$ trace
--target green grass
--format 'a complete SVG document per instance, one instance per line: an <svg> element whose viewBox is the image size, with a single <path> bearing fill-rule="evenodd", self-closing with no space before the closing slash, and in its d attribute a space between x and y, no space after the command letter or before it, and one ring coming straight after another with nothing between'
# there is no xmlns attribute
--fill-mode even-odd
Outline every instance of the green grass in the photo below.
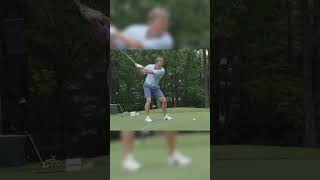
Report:
<svg viewBox="0 0 320 180"><path fill-rule="evenodd" d="M179 135L177 141L179 151L192 158L192 164L186 167L169 166L167 163L167 145L164 137L160 136L148 138L144 140L136 140L134 153L136 158L143 166L141 170L137 172L127 172L121 168L122 154L122 150L120 142L111 142L111 162L110 171L112 180L122 180L126 179L135 180L150 180L148 179L157 180L194 180L198 179L205 180L210 180L210 151L209 146L210 140L209 133L203 133L199 134Z"/></svg>
<svg viewBox="0 0 320 180"><path fill-rule="evenodd" d="M110 115L110 129L113 130L210 130L210 110L205 108L168 108L167 113L175 119L171 121L166 121L162 119L163 115L161 110L159 109L152 111L150 111L150 116L154 122L148 123L144 123L145 113L139 111L140 115L132 117L125 115L120 114ZM195 120L192 119L195 118Z"/></svg>
<svg viewBox="0 0 320 180"><path fill-rule="evenodd" d="M320 180L320 173L319 169L320 165L320 149L309 148L287 147L259 146L213 146L212 169L213 170L212 175L213 179L220 180L263 180L282 180L286 179L295 180L301 180L305 179L312 180Z"/></svg>
<svg viewBox="0 0 320 180"><path fill-rule="evenodd" d="M88 169L77 172L68 172L48 173L41 173L41 174L34 171L40 170L39 169L39 164L30 164L23 166L19 167L1 168L0 169L0 175L1 179L16 180L24 179L39 180L70 180L74 179L79 180L86 180L90 179L99 180L104 180L108 178L108 174L107 173L109 158L107 157L100 157L98 158L90 159L90 162L93 162L94 166L92 169Z"/></svg>

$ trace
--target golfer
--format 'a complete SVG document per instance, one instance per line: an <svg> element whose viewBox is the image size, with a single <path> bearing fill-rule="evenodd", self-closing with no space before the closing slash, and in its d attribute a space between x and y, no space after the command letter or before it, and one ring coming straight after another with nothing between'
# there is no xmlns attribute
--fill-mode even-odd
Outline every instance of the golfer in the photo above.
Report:
<svg viewBox="0 0 320 180"><path fill-rule="evenodd" d="M148 14L147 23L145 24L134 24L127 27L121 32L117 31L115 27L111 25L110 28L110 38L111 36L110 46L111 48L120 49L136 49L140 48L145 49L172 49L173 45L173 40L171 36L167 31L169 23L170 15L166 9L158 7L154 7Z"/></svg>
<svg viewBox="0 0 320 180"><path fill-rule="evenodd" d="M144 67L141 65L136 63L135 66L144 74L146 74L146 78L143 85L145 99L146 99L145 107L145 111L146 115L145 122L152 122L152 120L149 115L150 108L152 95L154 96L161 101L162 105L163 117L164 120L173 120L173 118L169 116L166 112L167 108L167 102L166 98L160 88L159 83L165 73L165 69L163 67L164 59L161 57L159 57L155 59L155 64L150 64Z"/></svg>
<svg viewBox="0 0 320 180"><path fill-rule="evenodd" d="M141 164L135 159L132 153L133 149L134 136L134 132L130 131L122 131L121 135L123 143L124 155L124 159L122 165L125 170L130 171L136 171L140 169L141 168ZM168 164L171 165L181 166L185 166L190 164L192 160L176 150L176 135L177 133L173 131L166 131L168 132L164 132L164 134L167 140L168 146Z"/></svg>

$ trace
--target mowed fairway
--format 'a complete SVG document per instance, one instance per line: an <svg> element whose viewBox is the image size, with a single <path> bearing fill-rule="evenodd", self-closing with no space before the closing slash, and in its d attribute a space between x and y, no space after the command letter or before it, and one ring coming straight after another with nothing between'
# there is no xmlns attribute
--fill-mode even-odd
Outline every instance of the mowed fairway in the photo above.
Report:
<svg viewBox="0 0 320 180"><path fill-rule="evenodd" d="M163 115L161 109L151 110L150 115L153 121L149 123L144 122L145 114L144 112L140 112L139 111L140 115L131 117L127 115L119 114L110 115L110 129L113 130L210 130L210 110L205 108L168 108L167 112L170 116L174 118L174 120L168 121L163 120Z"/></svg>
<svg viewBox="0 0 320 180"><path fill-rule="evenodd" d="M177 140L178 146L178 150L182 152L186 155L192 158L193 163L186 167L169 166L167 163L167 145L164 137L160 136L147 138L143 140L136 140L134 152L136 159L144 166L137 172L127 172L121 168L122 156L122 147L119 141L111 143L110 165L111 180L122 180L126 179L135 180L193 180L199 179L204 180L210 180L210 144L209 133L178 135Z"/></svg>
<svg viewBox="0 0 320 180"><path fill-rule="evenodd" d="M95 180L103 180L108 179L109 158L107 157L101 157L99 158L90 159L90 162L94 163L93 168L91 168L77 172L72 172L46 173L39 173L33 172L39 170L39 164L30 164L20 167L0 168L0 175L1 179L6 180L22 180L20 179L31 180L74 180L72 179L79 180L86 180L90 179Z"/></svg>
<svg viewBox="0 0 320 180"><path fill-rule="evenodd" d="M294 180L320 180L320 149L304 148L281 147L263 146L212 146L213 153L212 174L213 179L222 180L243 180Z"/></svg>

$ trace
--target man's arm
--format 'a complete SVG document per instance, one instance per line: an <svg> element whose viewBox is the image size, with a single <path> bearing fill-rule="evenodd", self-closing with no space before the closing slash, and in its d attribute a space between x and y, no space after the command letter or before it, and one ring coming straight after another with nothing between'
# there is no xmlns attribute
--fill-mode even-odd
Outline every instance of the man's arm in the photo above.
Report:
<svg viewBox="0 0 320 180"><path fill-rule="evenodd" d="M92 29L95 34L97 40L103 44L105 44L109 33L109 18L100 12L90 8L82 4L77 0L74 0L74 1L79 7L80 14L90 23Z"/></svg>
<svg viewBox="0 0 320 180"><path fill-rule="evenodd" d="M140 68L138 68L138 70L141 75L145 75L146 74L144 70Z"/></svg>
<svg viewBox="0 0 320 180"><path fill-rule="evenodd" d="M135 65L143 74L150 73L148 74L153 74L156 73L152 70L148 68L148 66L145 67L137 63Z"/></svg>
<svg viewBox="0 0 320 180"><path fill-rule="evenodd" d="M105 21L106 16L102 13L87 6L79 2L81 1L78 0L74 0L74 2L78 5L80 12L80 13L86 20L90 22L96 20L101 21L101 22Z"/></svg>
<svg viewBox="0 0 320 180"><path fill-rule="evenodd" d="M154 71L145 67L140 67L139 69L144 72L150 74L154 74Z"/></svg>
<svg viewBox="0 0 320 180"><path fill-rule="evenodd" d="M129 37L125 35L120 32L113 34L113 37L115 40L119 40L120 41L126 45L126 47L131 48L143 48L143 44L138 40L134 38L130 37Z"/></svg>
<svg viewBox="0 0 320 180"><path fill-rule="evenodd" d="M156 76L162 75L160 76L164 75L165 71L164 69L154 70L147 68L149 67L144 67L142 66L140 67L136 67L138 68L145 72L145 73L157 75Z"/></svg>

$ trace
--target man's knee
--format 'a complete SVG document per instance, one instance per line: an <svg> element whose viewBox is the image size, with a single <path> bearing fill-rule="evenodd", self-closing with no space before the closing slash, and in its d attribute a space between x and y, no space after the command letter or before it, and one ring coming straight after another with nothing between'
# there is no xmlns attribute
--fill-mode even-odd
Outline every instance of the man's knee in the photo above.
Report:
<svg viewBox="0 0 320 180"><path fill-rule="evenodd" d="M167 103L167 99L165 97L161 97L163 98L160 98L161 103Z"/></svg>
<svg viewBox="0 0 320 180"><path fill-rule="evenodd" d="M147 98L146 101L147 104L150 104L151 102L151 98Z"/></svg>

